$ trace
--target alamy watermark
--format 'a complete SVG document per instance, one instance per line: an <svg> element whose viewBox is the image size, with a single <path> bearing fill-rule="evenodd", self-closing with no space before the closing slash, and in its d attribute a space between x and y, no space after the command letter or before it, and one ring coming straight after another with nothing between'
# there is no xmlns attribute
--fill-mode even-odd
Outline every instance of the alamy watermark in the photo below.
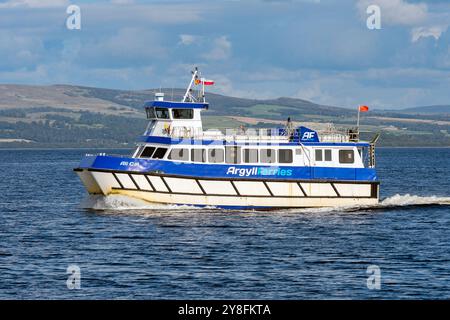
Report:
<svg viewBox="0 0 450 320"><path fill-rule="evenodd" d="M68 278L66 282L67 287L69 290L80 289L81 289L81 270L79 266L77 265L69 265L67 268L66 273L69 274Z"/></svg>
<svg viewBox="0 0 450 320"><path fill-rule="evenodd" d="M79 6L75 5L69 5L66 10L66 13L70 15L66 18L66 25L67 29L72 30L80 30L81 28L81 10Z"/></svg>
<svg viewBox="0 0 450 320"><path fill-rule="evenodd" d="M366 283L368 289L371 290L380 290L381 288L381 270L379 266L377 265L370 265L369 267L368 265L366 272L369 276Z"/></svg>
<svg viewBox="0 0 450 320"><path fill-rule="evenodd" d="M377 5L371 5L367 7L366 12L369 16L366 21L367 28L370 30L381 29L381 10L379 6Z"/></svg>

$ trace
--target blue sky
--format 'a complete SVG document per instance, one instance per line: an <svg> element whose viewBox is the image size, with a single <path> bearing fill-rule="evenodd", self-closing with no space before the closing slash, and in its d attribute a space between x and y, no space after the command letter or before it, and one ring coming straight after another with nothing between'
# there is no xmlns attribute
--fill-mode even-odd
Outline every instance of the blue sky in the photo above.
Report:
<svg viewBox="0 0 450 320"><path fill-rule="evenodd" d="M35 84L73 84L124 89L142 89L160 87L185 87L192 66L199 66L205 76L215 80L214 92L241 97L256 98L297 97L320 103L352 108L363 103L375 108L395 108L450 103L450 1L386 0L303 0L153 1L125 0L81 1L55 0L0 0L0 83ZM81 30L68 30L65 25L68 15L65 10L70 3L81 7ZM381 30L369 30L366 25L366 9L371 3L381 7Z"/></svg>

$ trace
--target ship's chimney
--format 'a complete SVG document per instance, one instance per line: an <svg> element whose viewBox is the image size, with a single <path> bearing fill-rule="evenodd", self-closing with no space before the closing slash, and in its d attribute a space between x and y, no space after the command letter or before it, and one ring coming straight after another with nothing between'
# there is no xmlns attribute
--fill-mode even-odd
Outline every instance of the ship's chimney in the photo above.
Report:
<svg viewBox="0 0 450 320"><path fill-rule="evenodd" d="M155 100L158 101L164 101L164 93L162 92L158 92L156 93L155 94Z"/></svg>

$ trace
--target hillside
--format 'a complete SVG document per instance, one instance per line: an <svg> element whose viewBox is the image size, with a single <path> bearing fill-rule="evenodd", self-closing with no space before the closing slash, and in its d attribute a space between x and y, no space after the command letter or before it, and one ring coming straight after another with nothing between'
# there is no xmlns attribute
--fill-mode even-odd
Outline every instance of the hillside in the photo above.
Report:
<svg viewBox="0 0 450 320"><path fill-rule="evenodd" d="M0 147L131 147L136 137L144 131L146 122L142 108L144 101L153 99L155 90L131 91L63 85L41 86L9 85L0 85ZM240 125L259 127L270 127L282 125L288 117L299 123L318 129L323 128L332 121L337 127L355 126L357 111L340 107L321 105L306 100L283 97L276 99L260 100L237 98L207 92L210 109L204 113L204 123L207 128L217 128L236 127ZM381 131L380 145L391 146L450 146L450 114L447 106L431 106L410 108L398 111L388 110L372 111L362 114L361 127L367 137ZM180 89L163 89L167 100L181 100L184 90Z"/></svg>

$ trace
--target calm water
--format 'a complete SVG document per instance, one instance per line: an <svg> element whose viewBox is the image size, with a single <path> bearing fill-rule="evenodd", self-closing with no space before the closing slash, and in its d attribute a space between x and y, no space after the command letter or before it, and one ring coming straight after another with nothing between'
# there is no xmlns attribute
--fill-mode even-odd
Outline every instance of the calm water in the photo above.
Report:
<svg viewBox="0 0 450 320"><path fill-rule="evenodd" d="M379 207L361 210L355 208L337 209L291 210L271 212L247 212L184 208L156 207L122 197L88 198L78 178L72 171L83 154L92 150L33 151L19 150L0 150L0 299L104 298L161 299L171 298L198 299L202 298L223 299L293 299L450 298L450 149L380 149L377 155L383 202ZM73 263L81 268L81 290L68 290L66 269ZM368 265L378 265L381 270L381 290L369 290L366 285ZM89 207L103 210L83 209Z"/></svg>

